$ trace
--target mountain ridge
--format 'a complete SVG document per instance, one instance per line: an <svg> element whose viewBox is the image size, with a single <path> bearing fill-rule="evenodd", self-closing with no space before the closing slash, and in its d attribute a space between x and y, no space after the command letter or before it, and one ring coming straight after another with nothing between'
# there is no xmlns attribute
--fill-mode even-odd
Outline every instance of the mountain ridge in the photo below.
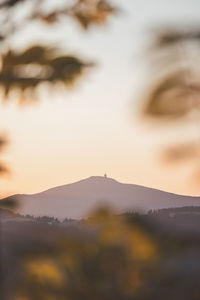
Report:
<svg viewBox="0 0 200 300"><path fill-rule="evenodd" d="M51 188L42 192L34 194L21 194L10 196L15 197L19 200L20 206L18 210L19 213L37 216L43 215L52 216L60 218L70 218L79 219L84 217L97 206L105 205L113 207L117 212L134 211L145 211L173 207L178 207L190 205L195 205L200 206L200 197L180 195L138 185L127 183L121 183L112 178L97 176L91 176L91 177L72 183Z"/></svg>

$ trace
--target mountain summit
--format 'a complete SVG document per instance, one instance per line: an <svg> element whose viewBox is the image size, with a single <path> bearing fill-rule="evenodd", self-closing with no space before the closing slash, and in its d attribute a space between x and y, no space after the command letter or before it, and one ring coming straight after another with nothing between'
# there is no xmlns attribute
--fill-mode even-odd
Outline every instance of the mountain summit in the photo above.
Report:
<svg viewBox="0 0 200 300"><path fill-rule="evenodd" d="M200 197L195 197L178 195L154 189L132 184L127 184L121 183L111 178L98 176L93 176L77 182L53 188L43 192L31 195L15 195L20 203L19 213L24 214L28 214L38 216L46 215L61 218L72 218L77 219L85 217L92 210L98 206L105 205L111 206L118 212L131 211L129 210L140 211L147 211L151 209L158 209L171 207L194 206L200 206Z"/></svg>

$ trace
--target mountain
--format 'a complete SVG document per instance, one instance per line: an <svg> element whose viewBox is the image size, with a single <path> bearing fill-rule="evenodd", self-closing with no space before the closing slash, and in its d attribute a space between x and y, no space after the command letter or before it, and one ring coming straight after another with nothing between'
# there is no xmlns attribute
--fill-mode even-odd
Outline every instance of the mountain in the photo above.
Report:
<svg viewBox="0 0 200 300"><path fill-rule="evenodd" d="M200 206L200 197L183 196L137 185L121 183L113 179L99 176L92 176L92 177L73 183L49 189L49 190L40 193L29 195L22 195L22 194L11 196L12 197L16 197L20 203L19 213L24 214L28 214L36 216L43 216L41 215L53 216L59 218L70 218L77 219L85 217L91 210L98 206L105 205L113 207L117 212L132 211L145 211L172 207L191 206Z"/></svg>

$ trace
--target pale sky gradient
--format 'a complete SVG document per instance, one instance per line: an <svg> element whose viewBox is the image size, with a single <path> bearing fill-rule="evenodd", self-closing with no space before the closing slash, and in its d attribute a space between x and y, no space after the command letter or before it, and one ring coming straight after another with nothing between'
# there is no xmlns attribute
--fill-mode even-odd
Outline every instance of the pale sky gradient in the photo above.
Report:
<svg viewBox="0 0 200 300"><path fill-rule="evenodd" d="M200 188L194 187L191 183L190 177L194 170L193 164L164 168L158 162L155 144L158 138L162 137L162 142L168 139L179 137L179 131L173 130L173 133L156 133L140 125L136 119L134 112L138 98L138 87L141 76L141 51L152 35L153 29L163 25L174 24L199 23L200 2L196 0L175 0L171 1L161 0L125 0L116 2L123 8L123 14L111 19L107 27L93 29L84 34L75 23L68 21L61 32L55 37L51 31L49 39L73 52L98 62L98 66L89 72L88 76L82 78L77 88L64 92L45 93L38 104L25 107L18 107L12 103L5 105L1 104L0 119L1 132L9 135L10 143L1 157L10 166L11 174L0 181L0 196L15 193L36 193L51 187L69 183L93 175L102 175L107 172L108 176L123 182L140 184L154 187L183 194L200 194ZM38 35L38 31L33 28L24 30L23 40L16 40L16 46L32 41L43 40L42 30ZM197 134L192 124L188 130L188 135ZM186 134L185 129L181 132Z"/></svg>

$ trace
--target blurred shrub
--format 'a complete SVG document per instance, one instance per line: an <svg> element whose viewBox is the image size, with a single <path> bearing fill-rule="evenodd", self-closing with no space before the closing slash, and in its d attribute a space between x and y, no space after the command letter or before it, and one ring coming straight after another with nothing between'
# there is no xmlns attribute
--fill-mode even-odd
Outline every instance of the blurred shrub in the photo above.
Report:
<svg viewBox="0 0 200 300"><path fill-rule="evenodd" d="M13 298L16 300L24 299L28 300L57 299L61 300L68 299L128 299L138 299L141 292L148 287L154 275L158 258L158 248L156 243L152 237L147 233L145 229L133 222L130 222L127 218L114 216L110 211L102 209L94 213L84 224L79 234L68 234L57 239L51 256L48 252L34 254L30 257L25 257L22 271L17 281L17 284Z"/></svg>
<svg viewBox="0 0 200 300"><path fill-rule="evenodd" d="M64 300L68 299L73 300L91 299L99 300L103 299L108 300L152 300L150 299L175 300L179 299L186 300L198 300L200 296L199 280L200 272L200 238L198 232L182 232L177 229L174 216L170 231L155 221L157 213L159 221L160 213L152 212L148 215L144 216L129 213L122 216L117 216L107 209L100 209L93 213L88 220L79 222L71 227L62 227L61 222L50 226L46 223L36 222L11 222L6 225L6 229L11 226L6 236L4 258L7 263L7 274L5 280L5 297L1 296L1 300ZM168 210L163 210L164 214L168 215ZM170 215L167 219L170 223Z"/></svg>

